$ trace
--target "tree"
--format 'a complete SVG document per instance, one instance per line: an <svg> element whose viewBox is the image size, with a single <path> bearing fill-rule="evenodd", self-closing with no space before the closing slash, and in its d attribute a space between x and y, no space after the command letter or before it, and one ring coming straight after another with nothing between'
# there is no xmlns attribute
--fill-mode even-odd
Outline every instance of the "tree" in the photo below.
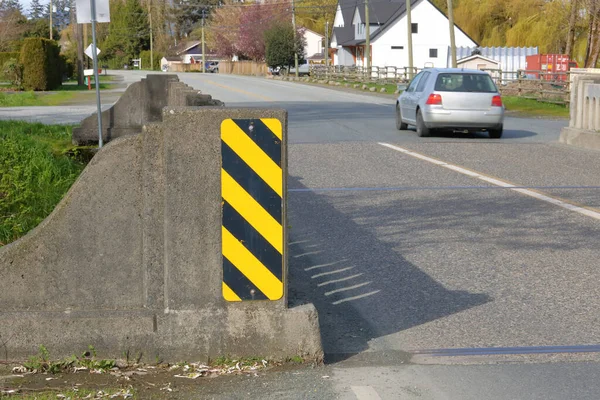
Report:
<svg viewBox="0 0 600 400"><path fill-rule="evenodd" d="M0 4L0 15L4 15L6 13L17 11L22 14L23 12L23 8L19 1L20 0L3 0Z"/></svg>
<svg viewBox="0 0 600 400"><path fill-rule="evenodd" d="M35 20L39 19L44 18L47 16L48 12L48 7L45 6L40 3L40 0L32 0L29 10L29 15L30 19Z"/></svg>
<svg viewBox="0 0 600 400"><path fill-rule="evenodd" d="M208 17L210 14L212 9L220 5L221 1L219 0L173 0L173 5L171 9L171 19L174 24L175 22L176 30L175 34L179 39L186 37L197 27L203 16Z"/></svg>
<svg viewBox="0 0 600 400"><path fill-rule="evenodd" d="M101 46L103 51L102 58L107 58L118 57L131 59L139 56L140 52L145 49L149 48L149 29L148 18L145 10L141 6L139 0L113 0L110 4L111 21L108 34Z"/></svg>
<svg viewBox="0 0 600 400"><path fill-rule="evenodd" d="M295 53L297 48L299 60L303 60L305 55L304 50L305 45L301 29L298 33L294 41L294 31L291 23L279 23L274 26L265 32L266 53L265 57L267 65L272 68L283 67L289 67L295 63Z"/></svg>
<svg viewBox="0 0 600 400"><path fill-rule="evenodd" d="M18 51L20 48L20 42L23 34L27 27L27 19L18 9L6 7L2 7L0 10L0 52Z"/></svg>

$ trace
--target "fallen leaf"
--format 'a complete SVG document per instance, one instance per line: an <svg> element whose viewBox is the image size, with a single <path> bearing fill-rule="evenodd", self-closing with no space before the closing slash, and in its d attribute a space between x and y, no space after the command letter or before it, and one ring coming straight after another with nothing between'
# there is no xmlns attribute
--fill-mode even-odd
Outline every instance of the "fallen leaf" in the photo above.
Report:
<svg viewBox="0 0 600 400"><path fill-rule="evenodd" d="M12 369L12 373L25 373L27 372L27 368L23 366L17 366Z"/></svg>

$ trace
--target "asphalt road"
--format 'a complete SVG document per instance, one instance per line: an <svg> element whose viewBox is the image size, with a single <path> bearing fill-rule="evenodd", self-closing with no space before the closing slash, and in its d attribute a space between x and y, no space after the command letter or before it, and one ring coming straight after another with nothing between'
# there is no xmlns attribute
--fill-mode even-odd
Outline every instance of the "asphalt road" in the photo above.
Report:
<svg viewBox="0 0 600 400"><path fill-rule="evenodd" d="M180 74L181 80L233 107L277 107L289 110L289 200L290 244L289 289L291 306L311 301L317 306L328 365L322 368L277 375L261 390L270 398L420 399L597 399L600 388L597 378L600 343L600 268L600 209L600 152L558 144L559 131L568 121L507 117L504 138L494 141L483 135L448 135L420 139L413 130L395 131L393 115L395 99L287 82L214 74ZM126 72L127 81L140 79L142 72ZM262 391L248 383L241 386L249 393ZM287 387L300 397L280 397ZM265 387L282 387L282 391L268 391Z"/></svg>

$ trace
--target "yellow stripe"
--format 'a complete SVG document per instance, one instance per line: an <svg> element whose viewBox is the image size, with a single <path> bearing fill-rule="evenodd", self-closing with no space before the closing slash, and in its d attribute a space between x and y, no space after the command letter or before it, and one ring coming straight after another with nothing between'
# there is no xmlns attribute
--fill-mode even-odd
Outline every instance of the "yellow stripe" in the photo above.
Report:
<svg viewBox="0 0 600 400"><path fill-rule="evenodd" d="M230 119L223 121L221 129L222 135L222 140L253 170L281 197L283 184L282 169L244 132Z"/></svg>
<svg viewBox="0 0 600 400"><path fill-rule="evenodd" d="M281 122L277 119L273 118L266 118L261 120L280 140L282 140L282 126Z"/></svg>
<svg viewBox="0 0 600 400"><path fill-rule="evenodd" d="M242 301L240 297L236 295L230 287L224 282L222 284L222 290L224 299L228 301Z"/></svg>
<svg viewBox="0 0 600 400"><path fill-rule="evenodd" d="M224 227L222 227L223 243L223 255L246 277L263 293L271 300L279 300L283 295L283 283L274 275L249 251Z"/></svg>
<svg viewBox="0 0 600 400"><path fill-rule="evenodd" d="M222 168L222 195L225 200L276 249L283 255L283 230L281 225L224 170Z"/></svg>

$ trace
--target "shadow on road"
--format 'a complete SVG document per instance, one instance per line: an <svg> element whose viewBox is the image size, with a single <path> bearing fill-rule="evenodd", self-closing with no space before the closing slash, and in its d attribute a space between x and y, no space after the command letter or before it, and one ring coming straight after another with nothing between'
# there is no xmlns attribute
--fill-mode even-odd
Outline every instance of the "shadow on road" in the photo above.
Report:
<svg viewBox="0 0 600 400"><path fill-rule="evenodd" d="M290 251L289 264L289 302L291 307L305 303L313 303L318 310L323 341L327 362L339 361L368 349L370 340L391 334L487 303L491 300L487 295L448 290L406 259L389 243L377 237L369 230L352 220L364 217L358 213L346 213L338 209L344 207L342 199L333 206L329 197L312 192L294 192L289 197ZM289 177L289 187L304 188L298 178ZM383 224L387 216L380 215ZM350 199L347 207L352 207Z"/></svg>
<svg viewBox="0 0 600 400"><path fill-rule="evenodd" d="M471 133L467 133L447 131L435 131L431 133L430 137L435 138L460 139L489 139L491 140L488 134L484 132ZM532 131L520 130L504 129L502 140L511 139L517 139L537 136L538 134ZM414 128L409 130L416 135ZM493 139L494 143L498 141L497 139Z"/></svg>

